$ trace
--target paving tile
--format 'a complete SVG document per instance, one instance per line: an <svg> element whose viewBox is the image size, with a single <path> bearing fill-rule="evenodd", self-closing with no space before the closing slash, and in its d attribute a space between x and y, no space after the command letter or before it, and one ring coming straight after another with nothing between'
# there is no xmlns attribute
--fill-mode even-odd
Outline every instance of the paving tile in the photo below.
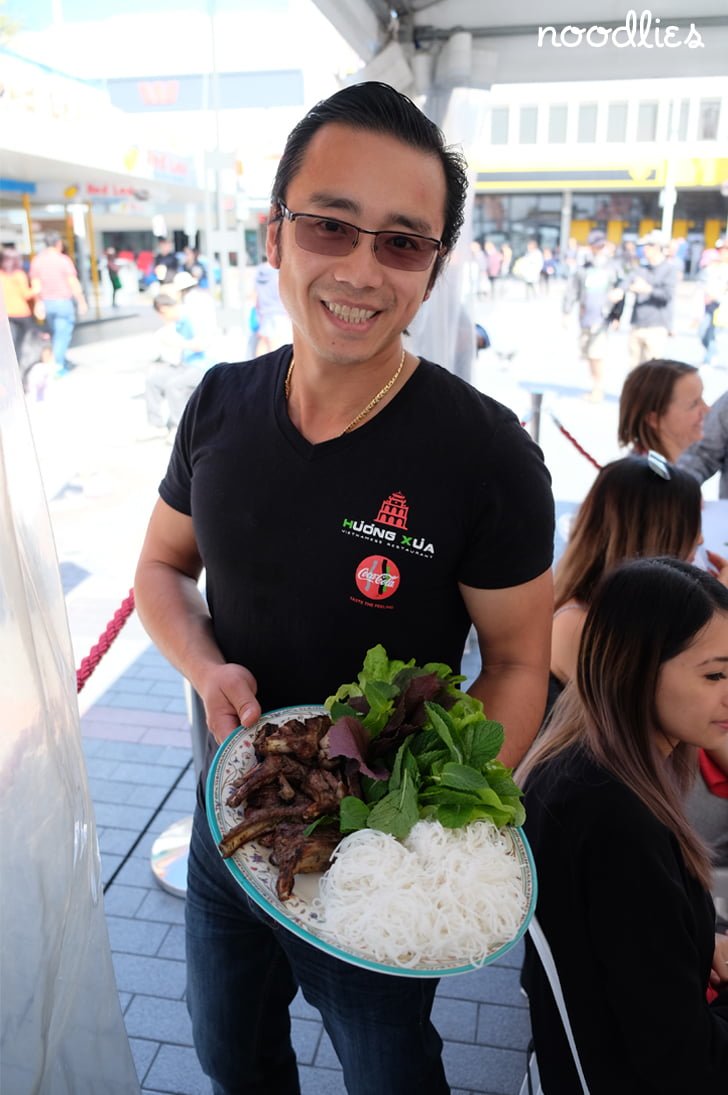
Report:
<svg viewBox="0 0 728 1095"><path fill-rule="evenodd" d="M531 1035L530 1017L527 1009L519 1007L505 1007L494 1004L480 1004L478 1011L478 1017L476 1039L479 1044L521 1050L525 1050L529 1043Z"/></svg>
<svg viewBox="0 0 728 1095"><path fill-rule="evenodd" d="M137 994L133 998L124 1016L126 1028L130 1037L134 1036L151 1039L164 1043L187 1046L192 1046L192 1027L185 1002Z"/></svg>
<svg viewBox="0 0 728 1095"><path fill-rule="evenodd" d="M182 677L175 680L159 680L155 682L144 682L149 684L150 688L150 694L153 695L181 698L184 703L183 684Z"/></svg>
<svg viewBox="0 0 728 1095"><path fill-rule="evenodd" d="M341 1068L332 1043L326 1031L322 1029L322 1034L314 1062L316 1067L325 1068Z"/></svg>
<svg viewBox="0 0 728 1095"><path fill-rule="evenodd" d="M195 803L195 792L193 788L185 788L177 787L170 795L165 804L165 809L185 811L191 813L194 811Z"/></svg>
<svg viewBox="0 0 728 1095"><path fill-rule="evenodd" d="M145 732L144 728L135 725L131 726L89 721L82 724L81 731L84 738L91 739L95 738L106 740L110 738L131 743L140 742Z"/></svg>
<svg viewBox="0 0 728 1095"><path fill-rule="evenodd" d="M143 1081L160 1047L158 1043L147 1040L134 1039L130 1038L129 1043L137 1074L140 1083Z"/></svg>
<svg viewBox="0 0 728 1095"><path fill-rule="evenodd" d="M108 703L111 696L123 693L143 695L150 693L155 686L154 681L147 679L141 679L125 674L103 695L102 699L104 703Z"/></svg>
<svg viewBox="0 0 728 1095"><path fill-rule="evenodd" d="M108 780L112 778L116 766L114 760L97 755L86 760L86 769L89 781L96 780Z"/></svg>
<svg viewBox="0 0 728 1095"><path fill-rule="evenodd" d="M305 999L302 992L299 990L291 1004L290 1009L291 1016L304 1019L311 1019L321 1021L321 1017L318 1009L308 1003Z"/></svg>
<svg viewBox="0 0 728 1095"><path fill-rule="evenodd" d="M141 740L145 743L155 745L183 747L189 744L189 729L178 729L155 728L153 727L145 730L142 735Z"/></svg>
<svg viewBox="0 0 728 1095"><path fill-rule="evenodd" d="M135 787L128 800L130 805L148 806L155 809L159 806L167 791L164 787L159 787L152 785L143 785Z"/></svg>
<svg viewBox="0 0 728 1095"><path fill-rule="evenodd" d="M190 808L185 810L172 810L165 807L150 820L148 828L149 832L158 834L162 833L172 825L189 817L192 812L192 805Z"/></svg>
<svg viewBox="0 0 728 1095"><path fill-rule="evenodd" d="M500 967L493 965L470 973L442 979L438 988L438 996L458 998L527 1008L527 1004L520 990L520 970Z"/></svg>
<svg viewBox="0 0 728 1095"><path fill-rule="evenodd" d="M301 1091L302 1095L347 1095L341 1070L308 1067L302 1064L299 1068Z"/></svg>
<svg viewBox="0 0 728 1095"><path fill-rule="evenodd" d="M313 1064L323 1028L321 1022L315 1022L310 1020L293 1018L291 1022L291 1039L298 1061L304 1064Z"/></svg>
<svg viewBox="0 0 728 1095"><path fill-rule="evenodd" d="M138 710L142 710L146 712L161 711L167 710L168 697L162 696L140 695L126 693L108 693L104 698L105 703L108 707Z"/></svg>
<svg viewBox="0 0 728 1095"><path fill-rule="evenodd" d="M159 1050L151 1068L145 1077L145 1086L156 1092L174 1095L210 1095L211 1088L210 1081L203 1073L196 1055L193 1049L180 1046L162 1045Z"/></svg>
<svg viewBox="0 0 728 1095"><path fill-rule="evenodd" d="M162 923L132 918L111 916L107 913L106 919L112 951L142 955L157 955L160 947L168 931L168 927ZM177 957L172 955L158 955L162 957Z"/></svg>
<svg viewBox="0 0 728 1095"><path fill-rule="evenodd" d="M147 827L152 813L151 808L130 805L126 803L108 803L100 802L94 804L97 824L114 828L131 830L138 834Z"/></svg>
<svg viewBox="0 0 728 1095"><path fill-rule="evenodd" d="M118 881L124 885L135 886L157 886L158 884L151 868L150 862L139 857L130 856L126 861L121 868L117 877Z"/></svg>
<svg viewBox="0 0 728 1095"><path fill-rule="evenodd" d="M445 1042L443 1056L448 1082L453 1086L461 1087L473 1092L484 1093L488 1095L517 1095L525 1074L526 1062L526 1052L515 1052L511 1050L477 1046L466 1043Z"/></svg>
<svg viewBox="0 0 728 1095"><path fill-rule="evenodd" d="M187 706L183 697L178 697L172 698L170 697L164 708L165 711L172 713L185 714L187 710Z"/></svg>
<svg viewBox="0 0 728 1095"><path fill-rule="evenodd" d="M122 886L115 882L104 894L104 906L106 915L127 916L135 916L148 892L148 890L136 887Z"/></svg>
<svg viewBox="0 0 728 1095"><path fill-rule="evenodd" d="M172 925L166 929L166 934L157 952L158 957L185 961L186 956L185 949L185 933L183 925Z"/></svg>
<svg viewBox="0 0 728 1095"><path fill-rule="evenodd" d="M471 1042L475 1040L478 1020L478 1006L476 1002L444 997L436 997L433 1008L432 1017L435 1026L443 1039L452 1039L458 1041Z"/></svg>
<svg viewBox="0 0 728 1095"><path fill-rule="evenodd" d="M113 778L118 781L126 781L133 784L169 788L179 774L179 769L173 766L156 763L152 765L125 761L119 763L113 774Z"/></svg>
<svg viewBox="0 0 728 1095"><path fill-rule="evenodd" d="M129 849L136 838L136 834L129 830L109 827L100 830L98 839L100 850L102 854L107 853L124 855L128 853Z"/></svg>
<svg viewBox="0 0 728 1095"><path fill-rule="evenodd" d="M131 801L136 789L134 784L109 778L101 780L97 778L91 778L88 783L94 803L115 803L122 804ZM136 805L147 805L137 801Z"/></svg>
<svg viewBox="0 0 728 1095"><path fill-rule="evenodd" d="M116 975L117 986L119 990L180 1000L185 987L185 963L164 959L120 953L112 953L112 959Z"/></svg>
<svg viewBox="0 0 728 1095"><path fill-rule="evenodd" d="M132 993L120 992L118 994L121 1010L123 1014L128 1006L133 997Z"/></svg>
<svg viewBox="0 0 728 1095"><path fill-rule="evenodd" d="M101 858L101 871L102 885L106 885L112 877L117 869L123 861L123 856L119 855L105 854Z"/></svg>
<svg viewBox="0 0 728 1095"><path fill-rule="evenodd" d="M101 722L138 724L147 728L153 726L162 727L170 729L182 729L189 726L188 720L177 715L167 714L150 708L141 712L134 710L127 710L111 706L106 706L99 704L90 709L90 713L95 722Z"/></svg>
<svg viewBox="0 0 728 1095"><path fill-rule="evenodd" d="M184 924L184 901L180 898L173 895L163 890L155 883L154 887L146 892L143 900L137 908L136 915L142 919L165 922L169 924Z"/></svg>

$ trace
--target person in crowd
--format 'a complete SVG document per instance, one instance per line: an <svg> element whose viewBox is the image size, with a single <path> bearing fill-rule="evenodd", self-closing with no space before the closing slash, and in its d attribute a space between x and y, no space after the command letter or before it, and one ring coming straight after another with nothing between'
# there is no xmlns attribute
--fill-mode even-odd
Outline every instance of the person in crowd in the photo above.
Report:
<svg viewBox="0 0 728 1095"><path fill-rule="evenodd" d="M667 260L666 250L668 242L662 232L654 230L638 241L643 248L645 264L633 273L623 289L634 294L628 348L630 363L633 368L642 362L663 357L667 347L668 334L672 328L674 300L678 279L678 272L674 264Z"/></svg>
<svg viewBox="0 0 728 1095"><path fill-rule="evenodd" d="M201 288L194 275L184 270L176 274L171 285L172 290L180 299L182 307L182 316L189 328L188 337L194 340L198 354L196 363L204 368L210 367L213 361L216 340L219 334L216 304L209 290Z"/></svg>
<svg viewBox="0 0 728 1095"><path fill-rule="evenodd" d="M116 295L121 287L121 278L120 276L121 264L115 247L107 247L105 252L106 262L106 266L112 293L111 302L113 308L117 307L116 299Z"/></svg>
<svg viewBox="0 0 728 1095"><path fill-rule="evenodd" d="M534 299L536 295L536 288L539 284L544 261L543 254L536 239L529 239L526 248L526 252L518 258L513 267L513 274L524 282L526 291L526 300Z"/></svg>
<svg viewBox="0 0 728 1095"><path fill-rule="evenodd" d="M382 82L349 85L313 108L290 133L274 179L266 246L293 329L293 345L245 363L218 365L207 372L186 408L139 559L135 588L140 617L162 651L183 673L204 702L212 752L240 723L250 727L264 711L325 697L358 672L367 649L381 642L391 656L439 661L457 667L473 623L484 663L470 690L506 728L502 759L512 765L522 756L538 729L546 693L552 590L553 503L542 455L511 412L447 371L406 351L401 340L452 250L463 222L468 175L462 156L445 145L442 133L408 98ZM197 1053L218 1095L293 1094L299 1089L287 1007L298 989L319 1010L340 1061L348 1095L444 1095L449 1090L441 1060L441 1042L430 1017L437 979L390 976L340 961L273 923L240 889L220 857L205 817L203 770L190 848L186 905L188 1001ZM393 536L352 535L351 520L361 517ZM395 496L407 528L392 529L387 506ZM386 584L360 577L386 567ZM206 601L196 581L205 567Z"/></svg>
<svg viewBox="0 0 728 1095"><path fill-rule="evenodd" d="M728 389L715 401L706 414L703 424L703 436L682 452L678 459L678 465L694 475L702 483L709 479L718 472L720 473L719 488L719 498L728 500Z"/></svg>
<svg viewBox="0 0 728 1095"><path fill-rule="evenodd" d="M50 332L54 359L59 374L64 375L69 369L67 354L73 335L77 315L82 316L87 313L87 304L74 262L63 252L63 240L58 232L49 232L46 237L46 247L30 261L30 280L34 297L41 302L45 321Z"/></svg>
<svg viewBox="0 0 728 1095"><path fill-rule="evenodd" d="M36 324L33 314L33 306L34 296L28 276L22 266L21 258L13 244L4 244L0 256L0 289L9 323L17 360L22 370L23 364L23 343Z"/></svg>
<svg viewBox="0 0 728 1095"><path fill-rule="evenodd" d="M587 613L597 586L604 574L624 560L644 556L668 555L685 560L692 560L701 538L701 497L699 485L688 472L672 466L656 452L643 456L629 456L605 465L600 471L578 510L566 547L555 568L555 578L548 711L569 681L575 677L579 645ZM728 560L709 550L707 556L716 576L728 586Z"/></svg>
<svg viewBox="0 0 728 1095"><path fill-rule="evenodd" d="M673 464L685 449L702 438L704 419L708 409L703 397L703 384L696 366L670 360L652 360L636 367L626 376L620 396L618 426L618 443L640 454L655 449Z"/></svg>
<svg viewBox="0 0 728 1095"><path fill-rule="evenodd" d="M620 295L618 288L619 272L606 250L606 234L599 230L593 230L588 237L590 257L584 264L575 267L567 283L562 303L562 311L566 317L577 303L580 334L579 346L581 355L588 363L592 386L587 398L592 402L602 402L604 395L604 366L607 349L607 332L612 311Z"/></svg>
<svg viewBox="0 0 728 1095"><path fill-rule="evenodd" d="M156 334L156 349L155 360L145 380L145 398L147 418L150 429L140 440L160 438L173 442L184 408L203 375L206 364L205 354L197 340L178 296L163 291L155 296L154 307L162 319L162 325Z"/></svg>
<svg viewBox="0 0 728 1095"><path fill-rule="evenodd" d="M254 304L257 323L255 356L262 356L291 341L291 324L284 304L281 299L279 288L279 270L268 262L267 256L264 256L256 270L254 282L255 304Z"/></svg>
<svg viewBox="0 0 728 1095"><path fill-rule="evenodd" d="M539 885L536 915L551 948L584 1077L591 1095L682 1095L723 1090L728 1072L728 937L716 934L709 859L702 842L687 820L683 798L695 772L695 747L723 747L728 737L728 590L712 576L682 561L662 557L626 562L606 576L594 594L581 641L575 684L555 708L551 721L516 774L525 789L526 831L534 856ZM522 980L528 996L536 1054L544 1095L582 1095L582 1088L546 974L528 938ZM718 995L708 1004L709 984Z"/></svg>
<svg viewBox="0 0 728 1095"><path fill-rule="evenodd" d="M558 264L557 259L552 249L544 247L543 252L543 262L540 275L540 287L542 293L547 294L549 293L551 282L557 275Z"/></svg>
<svg viewBox="0 0 728 1095"><path fill-rule="evenodd" d="M512 266L512 249L508 241L504 241L501 245L500 250L502 261L500 271L500 277L506 278L510 275Z"/></svg>
<svg viewBox="0 0 728 1095"><path fill-rule="evenodd" d="M716 314L721 306L728 310L728 240L720 238L715 242L714 257L703 269L701 279L704 286L704 314L700 330L700 339L704 349L704 361L708 363L713 361L716 351Z"/></svg>
<svg viewBox="0 0 728 1095"><path fill-rule="evenodd" d="M154 274L159 285L169 285L179 271L180 266L179 259L175 251L173 241L166 238L159 238L158 243L158 250L154 257L152 267Z"/></svg>
<svg viewBox="0 0 728 1095"><path fill-rule="evenodd" d="M204 289L209 289L209 282L206 267L199 255L199 250L189 245L185 245L183 252L182 272L186 272L194 277L199 288Z"/></svg>
<svg viewBox="0 0 728 1095"><path fill-rule="evenodd" d="M496 286L501 275L503 264L503 254L492 240L487 239L484 244L484 252L486 263L486 273L489 281L491 297L495 298Z"/></svg>

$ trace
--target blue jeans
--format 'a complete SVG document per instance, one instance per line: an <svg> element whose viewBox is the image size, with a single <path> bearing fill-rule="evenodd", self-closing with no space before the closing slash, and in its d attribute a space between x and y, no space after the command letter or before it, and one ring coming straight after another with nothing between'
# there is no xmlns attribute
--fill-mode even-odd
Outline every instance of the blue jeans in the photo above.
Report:
<svg viewBox="0 0 728 1095"><path fill-rule="evenodd" d="M442 1041L429 1018L438 981L384 975L352 966L309 945L271 919L246 896L226 867L211 837L204 813L198 802L190 844L186 906L187 1002L193 1025L194 1042L203 1070L210 1076L214 1095L300 1095L295 1055L290 1040L289 1006L299 985L307 1001L318 1009L341 1063L347 1095L447 1095L449 1090L441 1060Z"/></svg>
<svg viewBox="0 0 728 1095"><path fill-rule="evenodd" d="M76 320L75 306L72 299L59 299L57 300L44 300L46 319L51 335L53 355L58 368L66 367L66 354L70 345Z"/></svg>

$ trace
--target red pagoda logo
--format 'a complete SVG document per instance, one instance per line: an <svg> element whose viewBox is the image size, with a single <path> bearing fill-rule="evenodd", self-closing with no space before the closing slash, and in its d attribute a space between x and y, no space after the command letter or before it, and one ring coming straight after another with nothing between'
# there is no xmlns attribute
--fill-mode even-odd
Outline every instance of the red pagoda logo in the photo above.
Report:
<svg viewBox="0 0 728 1095"><path fill-rule="evenodd" d="M399 529L406 530L409 507L403 494L399 492L392 493L381 505L375 522Z"/></svg>

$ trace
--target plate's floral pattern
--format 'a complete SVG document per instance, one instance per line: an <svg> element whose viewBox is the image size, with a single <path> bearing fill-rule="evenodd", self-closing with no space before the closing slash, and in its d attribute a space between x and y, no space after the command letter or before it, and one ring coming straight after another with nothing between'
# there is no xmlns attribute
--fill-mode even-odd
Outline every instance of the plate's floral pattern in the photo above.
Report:
<svg viewBox="0 0 728 1095"><path fill-rule="evenodd" d="M276 892L277 870L269 861L269 851L253 840L225 860L233 875L248 895L276 920L313 945L338 957L363 967L404 976L441 976L466 972L474 968L469 962L455 968L446 966L417 970L383 966L364 953L343 952L338 948L336 939L325 931L313 902L318 893L319 874L297 875L293 895L285 902L281 902ZM226 805L233 781L256 764L253 742L256 731L263 722L281 723L292 718L302 719L326 712L325 708L315 705L302 705L266 713L253 728L236 730L220 747L209 774L207 792L208 816L215 841L239 823L243 816L242 809ZM485 965L501 956L521 938L532 917L535 906L534 869L524 836L519 829L506 829L506 834L511 840L513 853L520 865L526 904L526 912L519 930L512 942L500 947L485 959Z"/></svg>

